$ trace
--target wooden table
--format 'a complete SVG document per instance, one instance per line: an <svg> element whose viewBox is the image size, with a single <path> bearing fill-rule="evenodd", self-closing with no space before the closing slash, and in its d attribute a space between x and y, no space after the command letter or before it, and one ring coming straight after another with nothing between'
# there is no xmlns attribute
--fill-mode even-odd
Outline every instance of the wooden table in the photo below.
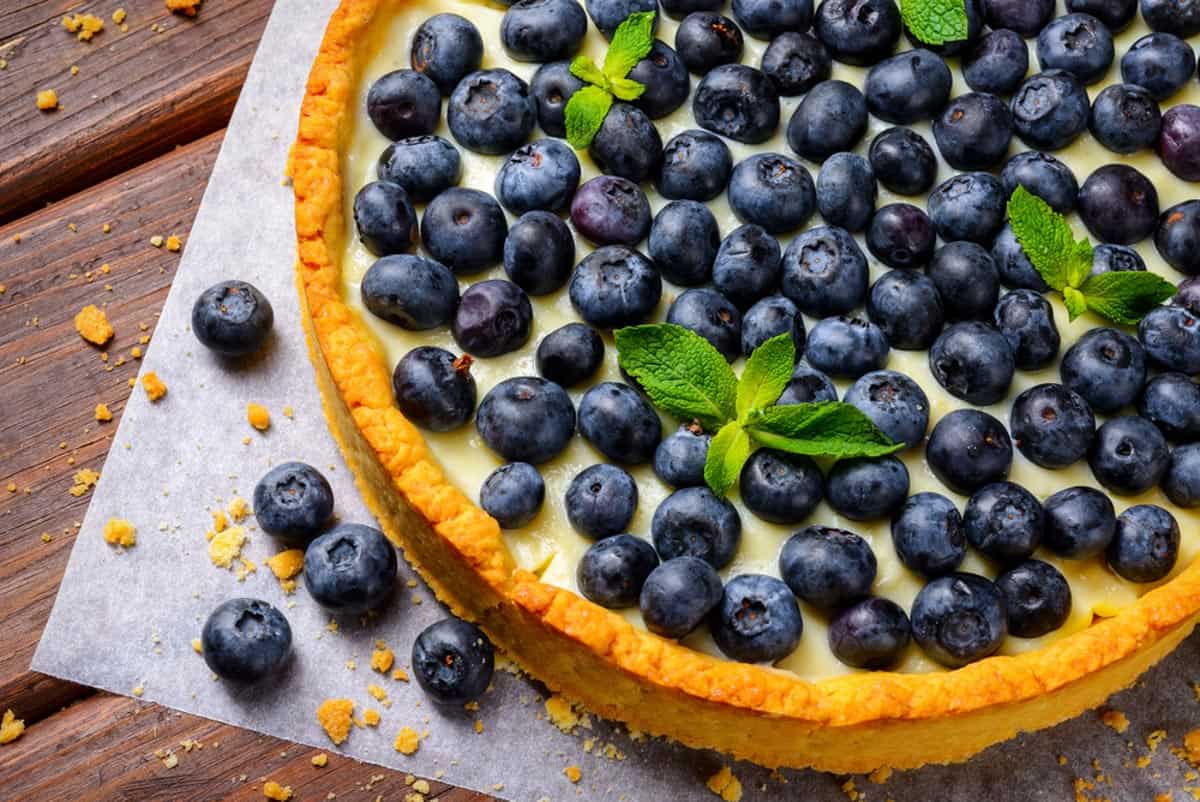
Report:
<svg viewBox="0 0 1200 802"><path fill-rule="evenodd" d="M196 19L170 14L161 0L4 0L0 5L0 89L0 317L0 713L11 708L28 727L21 739L0 748L0 800L261 800L264 778L292 786L296 799L403 800L412 790L404 775L331 754L327 768L312 767L315 750L32 673L28 668L90 496L67 494L77 468L100 469L139 366L129 350L153 329L180 255L151 245L151 237L175 234L185 241L241 86L272 5L271 0L205 0ZM73 329L73 315L87 303L104 307L118 334L102 352L82 341ZM105 26L90 42L78 41L59 21L65 13L95 13ZM431 795L445 802L481 802L490 798L430 781ZM56 89L62 108L52 112L37 111L34 96L42 89ZM107 403L115 420L98 424L93 409ZM154 754L171 749L179 762L170 769ZM127 12L124 31L111 17L119 6ZM182 741L198 741L203 748L185 751Z"/></svg>

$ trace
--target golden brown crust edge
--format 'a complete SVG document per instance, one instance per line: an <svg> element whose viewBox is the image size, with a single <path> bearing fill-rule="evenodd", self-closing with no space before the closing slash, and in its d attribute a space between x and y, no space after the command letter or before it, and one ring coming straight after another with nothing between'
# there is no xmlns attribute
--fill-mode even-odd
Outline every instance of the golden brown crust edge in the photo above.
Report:
<svg viewBox="0 0 1200 802"><path fill-rule="evenodd" d="M416 430L393 405L388 366L367 327L342 300L339 255L344 229L340 158L371 20L405 0L343 0L331 19L308 82L289 168L296 196L297 278L309 348L329 423L369 508L441 599L461 615L474 620L531 675L600 714L692 746L712 748L768 766L812 767L836 772L863 772L882 766L901 768L963 760L991 744L1063 721L1101 703L1174 648L1194 628L1200 608L1200 562L1193 563L1170 582L1144 595L1135 605L1049 647L1014 657L993 657L952 672L924 674L858 673L811 683L774 669L718 660L635 628L617 615L516 569L496 523L447 480Z"/></svg>

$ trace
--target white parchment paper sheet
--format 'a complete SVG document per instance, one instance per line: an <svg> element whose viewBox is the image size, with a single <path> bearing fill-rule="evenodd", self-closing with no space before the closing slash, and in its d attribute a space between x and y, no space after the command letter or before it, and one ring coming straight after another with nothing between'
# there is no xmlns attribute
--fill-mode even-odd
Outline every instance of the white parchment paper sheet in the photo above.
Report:
<svg viewBox="0 0 1200 802"><path fill-rule="evenodd" d="M32 668L124 695L142 685L146 701L331 750L314 714L325 697L351 697L361 710L374 703L365 692L369 681L385 685L394 701L378 729L356 729L340 751L363 760L428 777L441 770L446 781L516 800L712 800L703 782L723 764L719 756L649 740L634 742L619 728L596 721L593 730L566 736L540 716L545 690L501 671L478 713L435 711L416 686L381 678L367 667L374 639L387 639L404 667L415 634L443 614L425 587L403 588L387 613L366 624L344 620L337 634L326 631L329 618L300 590L287 598L263 561L277 550L263 533L253 532L244 553L260 567L243 581L211 564L206 554L210 511L238 494L248 499L259 476L279 460L301 459L324 469L333 484L342 520L370 520L323 421L302 334L292 277L294 254L291 190L281 183L307 72L335 0L279 0L237 106L143 368L157 371L169 387L167 398L152 406L139 387L132 395L86 516ZM1123 736L1102 725L1094 714L987 751L966 765L894 774L883 786L852 777L867 800L1062 800L1071 798L1074 776L1092 777L1095 757L1110 780L1095 795L1143 802L1168 789L1183 797L1186 767L1166 750L1200 722L1189 682L1200 677L1200 639L1194 637L1130 691L1113 700L1133 721ZM213 605L241 594L264 598L285 610L295 634L295 657L283 681L247 691L215 680L190 644ZM276 315L274 339L260 360L230 369L197 344L188 328L192 300L205 288L223 277L248 279L271 297ZM843 800L846 777L789 771L784 785L757 767L738 764L733 768L745 787L745 799ZM138 528L138 546L123 554L104 544L100 529L111 516L131 519ZM395 753L391 742L402 725L431 732L414 757ZM252 433L244 417L248 400L267 405L274 416L269 433ZM1171 736L1144 771L1131 764L1147 751L1144 736L1160 726ZM583 750L585 736L613 744L627 757L615 761ZM570 763L583 768L583 782L572 787L561 772ZM280 414L285 404L295 408L294 421ZM482 735L473 730L476 716L486 724ZM405 565L402 580L415 576Z"/></svg>

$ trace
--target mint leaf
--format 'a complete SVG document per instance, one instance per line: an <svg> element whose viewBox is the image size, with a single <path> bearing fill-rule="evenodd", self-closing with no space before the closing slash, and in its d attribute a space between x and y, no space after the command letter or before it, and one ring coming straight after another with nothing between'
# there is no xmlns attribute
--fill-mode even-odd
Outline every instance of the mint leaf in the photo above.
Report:
<svg viewBox="0 0 1200 802"><path fill-rule="evenodd" d="M1176 286L1154 273L1129 271L1104 273L1088 278L1079 289L1086 301L1087 308L1116 323L1124 325L1135 325L1150 311L1175 294Z"/></svg>
<svg viewBox="0 0 1200 802"><path fill-rule="evenodd" d="M625 78L635 65L650 52L654 42L653 24L655 15L654 11L633 13L623 21L615 31L604 60L603 73L611 79Z"/></svg>
<svg viewBox="0 0 1200 802"><path fill-rule="evenodd" d="M1087 301L1084 295L1078 289L1068 286L1063 289L1064 302L1068 312L1070 321L1073 321L1088 311Z"/></svg>
<svg viewBox="0 0 1200 802"><path fill-rule="evenodd" d="M574 58L570 65L570 72L575 76L583 81L603 88L607 88L608 80L604 73L595 64L591 59L581 55Z"/></svg>
<svg viewBox="0 0 1200 802"><path fill-rule="evenodd" d="M900 5L901 14L904 24L912 35L923 43L931 45L941 45L947 42L965 40L968 36L968 20L963 0L901 0Z"/></svg>
<svg viewBox="0 0 1200 802"><path fill-rule="evenodd" d="M796 454L834 458L877 457L894 453L905 447L889 439L868 417L854 406L838 402L818 402L793 405L774 406L751 412L747 417L745 427L754 440L765 446Z"/></svg>
<svg viewBox="0 0 1200 802"><path fill-rule="evenodd" d="M627 78L612 78L609 82L609 87L612 93L619 99L627 101L635 100L642 96L646 88L644 85Z"/></svg>
<svg viewBox="0 0 1200 802"><path fill-rule="evenodd" d="M1029 192L1022 186L1018 186L1008 201L1007 209L1009 220L1018 241L1031 263L1048 285L1060 291L1069 286L1077 286L1090 271L1092 260L1092 246L1086 239L1076 241L1073 232L1063 216L1052 209L1045 201Z"/></svg>
<svg viewBox="0 0 1200 802"><path fill-rule="evenodd" d="M620 329L614 332L620 366L637 381L655 406L681 420L698 420L707 430L714 431L736 417L737 378L722 355L706 340L690 330L671 324L649 324Z"/></svg>
<svg viewBox="0 0 1200 802"><path fill-rule="evenodd" d="M738 481L741 469L748 458L753 448L750 437L735 420L723 426L710 443L704 470L705 481L716 495L723 496Z"/></svg>
<svg viewBox="0 0 1200 802"><path fill-rule="evenodd" d="M613 96L598 86L585 86L571 96L565 108L565 124L567 140L576 149L586 149L602 125L613 102Z"/></svg>
<svg viewBox="0 0 1200 802"><path fill-rule="evenodd" d="M791 334L787 333L768 340L754 350L749 358L737 387L737 412L740 420L744 420L750 411L774 404L786 387L794 368L796 350Z"/></svg>

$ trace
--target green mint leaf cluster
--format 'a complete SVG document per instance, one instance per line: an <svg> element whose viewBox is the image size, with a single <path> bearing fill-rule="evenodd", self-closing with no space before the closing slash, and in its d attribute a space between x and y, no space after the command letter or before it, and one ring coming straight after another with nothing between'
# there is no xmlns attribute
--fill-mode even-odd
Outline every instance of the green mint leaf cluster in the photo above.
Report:
<svg viewBox="0 0 1200 802"><path fill-rule="evenodd" d="M705 481L714 492L723 496L738 480L742 466L757 447L764 446L797 454L837 458L885 456L905 447L892 441L858 409L845 403L827 402L780 406L774 405L791 377L796 357L795 345L789 333L767 340L750 355L740 380L718 350L693 331L671 324L651 324L619 329L615 333L619 365L636 380L654 405L681 421L695 421L714 434L705 467Z"/></svg>
<svg viewBox="0 0 1200 802"><path fill-rule="evenodd" d="M965 40L968 36L968 20L964 0L900 0L900 11L905 26L914 37L925 44L938 46L949 42Z"/></svg>
<svg viewBox="0 0 1200 802"><path fill-rule="evenodd" d="M1062 293L1071 321L1090 311L1121 325L1136 325L1146 313L1174 295L1176 288L1170 282L1151 272L1112 272L1090 276L1094 249L1086 239L1077 240L1064 216L1056 212L1042 199L1018 185L1008 203L1008 216L1016 238L1033 266L1051 288Z"/></svg>
<svg viewBox="0 0 1200 802"><path fill-rule="evenodd" d="M629 102L640 97L646 89L643 85L626 77L636 64L650 52L654 42L653 27L655 11L633 13L619 25L610 43L602 68L586 57L578 55L570 65L571 73L589 85L572 95L565 108L565 128L568 142L577 149L587 148L600 128L615 98Z"/></svg>

